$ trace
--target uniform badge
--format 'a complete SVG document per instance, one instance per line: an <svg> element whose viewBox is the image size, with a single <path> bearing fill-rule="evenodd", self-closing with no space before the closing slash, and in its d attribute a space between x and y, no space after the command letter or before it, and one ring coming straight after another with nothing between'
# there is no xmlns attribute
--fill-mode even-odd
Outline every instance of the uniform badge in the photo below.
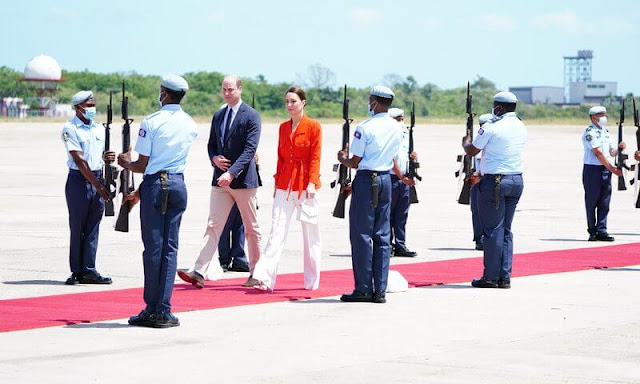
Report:
<svg viewBox="0 0 640 384"><path fill-rule="evenodd" d="M481 127L478 131L478 134L481 135L485 132L484 131Z"/></svg>
<svg viewBox="0 0 640 384"><path fill-rule="evenodd" d="M357 139L361 139L361 133L357 131L355 131L354 136Z"/></svg>
<svg viewBox="0 0 640 384"><path fill-rule="evenodd" d="M69 141L69 136L68 132L64 132L63 135L63 139L65 142Z"/></svg>
<svg viewBox="0 0 640 384"><path fill-rule="evenodd" d="M146 137L146 131L144 129L140 129L139 132L139 136L142 137Z"/></svg>
<svg viewBox="0 0 640 384"><path fill-rule="evenodd" d="M588 136L587 134L585 138L586 140L586 141L590 142L592 139L592 137L589 133Z"/></svg>

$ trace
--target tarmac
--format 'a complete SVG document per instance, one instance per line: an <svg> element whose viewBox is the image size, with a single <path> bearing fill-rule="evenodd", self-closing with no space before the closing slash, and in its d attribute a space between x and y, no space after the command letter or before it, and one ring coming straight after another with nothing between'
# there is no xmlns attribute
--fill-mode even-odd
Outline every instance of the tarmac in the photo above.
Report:
<svg viewBox="0 0 640 384"><path fill-rule="evenodd" d="M640 296L637 287L640 265L513 278L511 290L485 290L471 288L468 281L389 294L387 304L341 303L336 297L178 313L182 326L165 330L129 327L127 319L0 333L0 383L64 383L74 380L97 383L181 382L179 381L253 383L640 383ZM64 189L67 171L65 149L60 137L61 123L0 123L0 300L137 287L142 287L142 247L137 208L132 212L130 233L114 232L110 217L102 221L97 265L101 273L113 277L113 286L64 286L68 274L68 225ZM515 253L607 246L599 242L588 244L581 182L582 162L581 135L588 122L583 126L530 126L525 156L525 189L514 219ZM470 208L456 203L459 182L454 178L464 125L417 125L415 133L423 180L418 187L420 203L411 207L407 232L407 245L420 254L415 258L392 258L391 265L482 256L473 249ZM190 202L182 220L178 266L187 269L196 260L206 223L212 172L207 156L208 124L199 124L199 137L193 145L185 173ZM329 188L341 135L340 124L323 124L322 187L320 193L323 270L349 269L351 265L347 220L331 217L336 192ZM259 220L265 244L269 232L276 157L277 125L266 123L258 150L264 186L259 189ZM608 230L618 244L640 242L634 188L613 192ZM278 272L302 272L302 239L300 226L293 222ZM113 125L111 145L120 150L120 125ZM634 127L627 127L625 137L631 152L635 149ZM247 274L229 272L224 277L241 277ZM133 122L133 143L140 119Z"/></svg>

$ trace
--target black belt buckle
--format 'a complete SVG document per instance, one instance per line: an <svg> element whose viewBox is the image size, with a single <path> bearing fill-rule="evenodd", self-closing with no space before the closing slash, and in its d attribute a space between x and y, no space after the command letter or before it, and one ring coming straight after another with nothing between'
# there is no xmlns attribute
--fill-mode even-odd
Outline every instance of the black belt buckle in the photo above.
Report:
<svg viewBox="0 0 640 384"><path fill-rule="evenodd" d="M373 203L373 207L374 211L377 208L379 200L378 197L378 186L377 179L378 173L376 172L371 172L372 189L373 199L372 197Z"/></svg>
<svg viewBox="0 0 640 384"><path fill-rule="evenodd" d="M499 209L500 201L500 185L503 175L494 175L494 183L495 181L494 190L494 199L495 209L497 210Z"/></svg>
<svg viewBox="0 0 640 384"><path fill-rule="evenodd" d="M168 173L165 171L161 171L160 174L161 196L161 214L164 215L166 214L168 203Z"/></svg>

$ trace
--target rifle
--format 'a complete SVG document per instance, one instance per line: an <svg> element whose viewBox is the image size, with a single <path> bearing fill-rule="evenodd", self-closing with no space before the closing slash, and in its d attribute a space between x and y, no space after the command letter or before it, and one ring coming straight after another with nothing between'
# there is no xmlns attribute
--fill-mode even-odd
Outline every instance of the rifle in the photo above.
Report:
<svg viewBox="0 0 640 384"><path fill-rule="evenodd" d="M629 167L625 163L625 161L628 157L628 155L623 153L619 146L623 139L623 125L625 117L624 110L624 97L621 103L620 120L618 126L618 145L617 149L618 153L616 159L616 168L622 172ZM624 173L622 173L618 178L618 191L626 190L626 184L624 178Z"/></svg>
<svg viewBox="0 0 640 384"><path fill-rule="evenodd" d="M409 157L409 171L407 177L421 181L422 177L417 173L417 169L420 167L419 162L413 160L411 156L414 150L414 145L413 130L415 126L415 103L413 102L410 116L409 139L409 147L408 151ZM416 188L415 186L410 186L410 204L419 203Z"/></svg>
<svg viewBox="0 0 640 384"><path fill-rule="evenodd" d="M631 166L635 173L635 177L631 180L631 184L635 184L635 188L634 193L638 196L636 202L635 207L640 209L640 195L638 195L639 184L640 182L638 179L640 171L640 162L635 162L637 163ZM633 106L634 124L637 128L636 133L636 137L637 147L640 151L640 121L638 109L636 107L635 96L633 99Z"/></svg>
<svg viewBox="0 0 640 384"><path fill-rule="evenodd" d="M334 164L333 170L337 172L337 179L331 183L331 189L339 185L340 187L337 200L333 212L333 216L339 218L345 218L345 210L346 200L350 193L348 188L351 183L351 170L346 166L340 163L338 164ZM349 100L347 97L347 86L346 83L344 87L343 108L343 115L344 123L342 129L342 150L346 151L348 156L348 149L350 130L350 125L353 120L349 118Z"/></svg>
<svg viewBox="0 0 640 384"><path fill-rule="evenodd" d="M458 199L458 203L467 205L470 204L470 198L471 182L470 177L476 172L473 159L473 157L466 154L464 155L458 155L457 162L462 162L461 168L455 172L455 177L459 177L464 173L464 182ZM473 118L475 114L472 113L472 96L470 92L470 85L468 81L467 87L466 110L467 115L466 128L466 136L470 137L473 141Z"/></svg>
<svg viewBox="0 0 640 384"><path fill-rule="evenodd" d="M124 122L122 130L122 152L125 153L130 150L130 125L134 120L128 117L128 98L125 94L125 84L123 80L122 91L122 102L121 106L122 118ZM119 176L119 188L118 192L121 194L122 202L134 189L133 178L130 170L126 169L121 169ZM126 201L120 208L118 216L115 225L115 231L128 232L129 228L129 218L130 202Z"/></svg>
<svg viewBox="0 0 640 384"><path fill-rule="evenodd" d="M112 199L116 193L116 185L115 178L117 174L117 168L109 163L105 162L104 169L104 178L103 182L105 187L109 192ZM105 129L105 152L110 151L110 126L112 123L112 92L110 92L110 96L109 103L107 107L107 121L103 125ZM114 216L115 214L113 200L105 201L105 216Z"/></svg>

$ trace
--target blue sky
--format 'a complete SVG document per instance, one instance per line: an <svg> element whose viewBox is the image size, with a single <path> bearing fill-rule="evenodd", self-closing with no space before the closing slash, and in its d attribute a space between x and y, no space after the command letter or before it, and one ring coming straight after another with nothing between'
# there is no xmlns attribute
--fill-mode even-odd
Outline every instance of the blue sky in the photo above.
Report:
<svg viewBox="0 0 640 384"><path fill-rule="evenodd" d="M445 89L460 86L480 75L496 82L499 88L528 85L563 85L563 56L576 54L579 49L594 50L593 81L618 81L618 92L640 94L640 4L636 1L493 1L379 1L375 0L271 1L138 0L84 1L26 1L3 2L0 7L4 36L0 56L0 64L19 70L34 56L43 52L57 59L63 69L101 72L132 71L147 74L182 73L201 70L231 73L252 77L262 73L269 82L296 82L311 64L320 63L336 74L335 85L346 83L356 86L367 86L379 82L386 74L413 75L420 84L433 83Z"/></svg>

